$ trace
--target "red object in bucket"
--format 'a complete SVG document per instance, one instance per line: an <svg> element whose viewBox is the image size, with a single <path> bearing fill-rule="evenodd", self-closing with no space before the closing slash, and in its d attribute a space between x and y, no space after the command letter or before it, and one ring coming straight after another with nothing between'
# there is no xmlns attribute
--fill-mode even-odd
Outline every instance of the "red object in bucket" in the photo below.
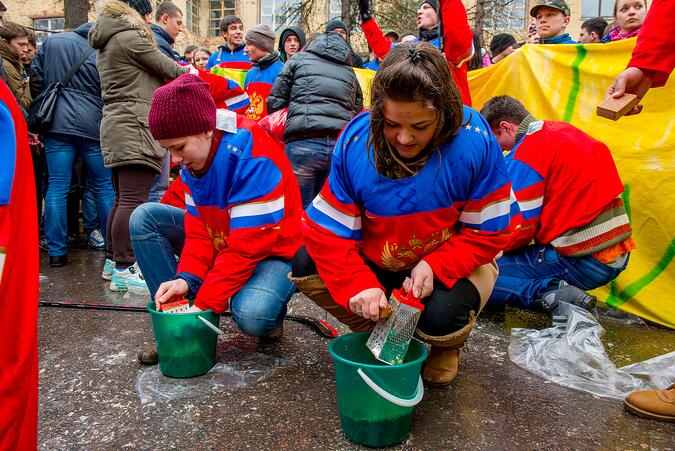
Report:
<svg viewBox="0 0 675 451"><path fill-rule="evenodd" d="M180 299L182 300L160 304L159 305L157 310L165 313L181 313L186 311L190 307L189 302L185 299Z"/></svg>

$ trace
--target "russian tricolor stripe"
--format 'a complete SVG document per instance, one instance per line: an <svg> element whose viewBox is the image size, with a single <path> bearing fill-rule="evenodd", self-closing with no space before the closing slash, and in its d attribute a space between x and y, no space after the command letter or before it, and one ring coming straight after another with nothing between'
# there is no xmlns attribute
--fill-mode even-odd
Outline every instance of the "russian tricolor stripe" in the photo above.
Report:
<svg viewBox="0 0 675 451"><path fill-rule="evenodd" d="M473 211L465 210L460 213L459 221L466 226L488 231L499 231L508 227L512 216L518 213L516 197L511 189L509 198L494 202L487 205L479 211Z"/></svg>
<svg viewBox="0 0 675 451"><path fill-rule="evenodd" d="M244 92L245 93L226 99L225 101L227 106L229 110L234 111L238 110L244 107L247 107L250 103L248 95Z"/></svg>
<svg viewBox="0 0 675 451"><path fill-rule="evenodd" d="M283 219L284 215L284 196L267 201L246 203L237 205L229 209L231 230L241 228L261 227L275 224Z"/></svg>
<svg viewBox="0 0 675 451"><path fill-rule="evenodd" d="M523 220L530 219L540 215L543 202L543 196L527 201L519 201L518 203L520 210L522 214Z"/></svg>
<svg viewBox="0 0 675 451"><path fill-rule="evenodd" d="M186 208L187 212L196 217L200 216L199 215L198 211L195 204L194 200L190 194L186 192L185 195L185 200Z"/></svg>
<svg viewBox="0 0 675 451"><path fill-rule="evenodd" d="M360 215L356 216L351 215L337 209L331 204L320 194L314 200L311 205L307 210L307 216L314 222L342 238L360 240L362 224Z"/></svg>

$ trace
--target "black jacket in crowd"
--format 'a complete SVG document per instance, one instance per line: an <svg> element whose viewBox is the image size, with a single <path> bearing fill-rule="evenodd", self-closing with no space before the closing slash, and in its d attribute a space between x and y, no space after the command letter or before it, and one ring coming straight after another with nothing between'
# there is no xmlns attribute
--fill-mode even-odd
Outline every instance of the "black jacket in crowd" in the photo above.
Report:
<svg viewBox="0 0 675 451"><path fill-rule="evenodd" d="M92 52L74 75L59 97L57 102L52 124L49 130L50 133L82 137L98 141L100 134L100 124L102 116L102 105L100 80L96 65L96 52ZM85 51L92 50L86 38L93 23L85 23L72 32L54 33L40 47L31 65L30 87L34 98L51 84L62 80L67 73L81 58Z"/></svg>
<svg viewBox="0 0 675 451"><path fill-rule="evenodd" d="M174 61L179 61L180 56L176 50L172 46L175 42L173 38L160 26L156 24L151 24L151 28L153 33L153 36L158 45L159 50Z"/></svg>
<svg viewBox="0 0 675 451"><path fill-rule="evenodd" d="M294 55L286 64L277 78L267 100L269 114L288 106L285 136L285 143L301 140L317 138L336 138L342 129L363 107L362 91L351 65L351 51L347 42L337 33L330 32L317 37L305 50Z"/></svg>

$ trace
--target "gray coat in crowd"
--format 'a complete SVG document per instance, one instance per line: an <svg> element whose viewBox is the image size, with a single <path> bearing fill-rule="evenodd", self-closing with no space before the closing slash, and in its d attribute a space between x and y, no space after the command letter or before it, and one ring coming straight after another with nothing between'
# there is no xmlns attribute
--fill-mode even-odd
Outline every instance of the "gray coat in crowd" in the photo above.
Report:
<svg viewBox="0 0 675 451"><path fill-rule="evenodd" d="M285 143L316 138L336 138L342 129L363 107L363 100L361 88L351 65L351 50L346 41L337 33L329 32L318 37L302 52L298 53L288 60L275 82L267 101L268 110L270 114L288 106L285 136Z"/></svg>
<svg viewBox="0 0 675 451"><path fill-rule="evenodd" d="M48 131L55 134L76 136L99 141L103 102L101 98L100 78L96 66L96 53L92 52L62 91L56 104L52 123ZM62 81L70 69L80 61L84 53L92 49L86 38L93 24L85 23L72 32L56 33L49 37L40 47L32 63L30 81L31 90L34 98L53 83Z"/></svg>
<svg viewBox="0 0 675 451"><path fill-rule="evenodd" d="M89 34L89 43L98 50L97 67L100 75L103 101L103 116L100 130L101 147L106 167L112 167L136 164L149 166L160 172L165 151L151 136L148 123L148 113L154 90L164 84L165 79L173 79L188 72L188 68L180 66L158 50L149 26L135 10L119 0L108 0L101 5L96 21Z"/></svg>

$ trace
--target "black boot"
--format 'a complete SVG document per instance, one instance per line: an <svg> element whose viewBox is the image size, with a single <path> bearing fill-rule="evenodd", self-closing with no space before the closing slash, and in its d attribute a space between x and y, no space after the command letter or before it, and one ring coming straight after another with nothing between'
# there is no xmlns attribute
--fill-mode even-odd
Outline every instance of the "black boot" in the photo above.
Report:
<svg viewBox="0 0 675 451"><path fill-rule="evenodd" d="M49 261L50 267L62 267L66 265L67 263L67 255L64 255L60 256L49 256Z"/></svg>
<svg viewBox="0 0 675 451"><path fill-rule="evenodd" d="M590 312L594 310L597 302L597 298L581 289L562 281L558 289L548 292L540 299L536 300L533 304L536 310L551 314L555 314L560 302L564 302L570 304L580 307Z"/></svg>

